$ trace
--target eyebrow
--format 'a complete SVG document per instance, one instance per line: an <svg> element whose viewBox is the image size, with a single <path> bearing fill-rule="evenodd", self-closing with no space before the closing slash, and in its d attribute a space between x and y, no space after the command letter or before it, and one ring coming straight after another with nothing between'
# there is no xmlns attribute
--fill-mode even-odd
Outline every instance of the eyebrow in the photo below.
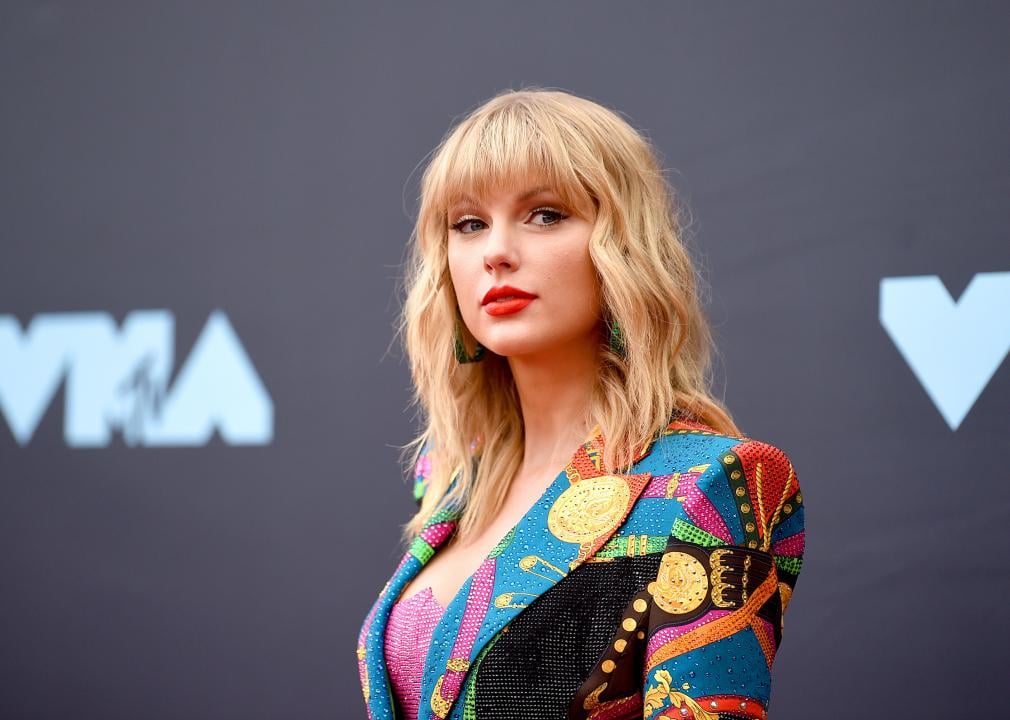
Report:
<svg viewBox="0 0 1010 720"><path fill-rule="evenodd" d="M538 186L515 197L514 202L519 203L537 195L548 192L554 192L553 188L549 186ZM454 207L457 205L479 205L479 202L466 195L462 195L449 207Z"/></svg>

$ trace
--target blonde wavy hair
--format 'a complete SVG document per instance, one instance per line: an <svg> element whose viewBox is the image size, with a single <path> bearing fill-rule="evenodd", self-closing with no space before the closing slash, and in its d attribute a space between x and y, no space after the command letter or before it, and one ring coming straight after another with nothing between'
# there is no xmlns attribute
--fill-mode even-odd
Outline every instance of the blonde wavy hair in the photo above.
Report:
<svg viewBox="0 0 1010 720"><path fill-rule="evenodd" d="M540 178L557 191L570 211L594 222L589 251L603 289L598 376L585 427L599 427L604 439L603 463L608 472L626 472L638 448L644 448L676 416L697 420L729 435L742 435L725 407L710 392L711 333L698 294L699 276L683 241L680 213L652 145L615 112L592 101L559 90L529 87L503 91L465 116L437 145L421 179L420 202L404 276L406 297L397 329L405 345L415 389L411 404L422 407L423 432L400 449L409 478L423 453L431 462L425 493L417 513L403 526L403 541L408 543L446 502L458 503L463 510L456 530L461 540L487 524L503 501L523 458L524 434L520 405L507 358L486 350L482 361L459 365L453 353L457 303L447 262L448 207L463 194L483 199L494 189L514 190L523 179ZM611 350L607 322L617 320L624 337L626 357ZM470 353L476 341L460 320L464 340Z"/></svg>

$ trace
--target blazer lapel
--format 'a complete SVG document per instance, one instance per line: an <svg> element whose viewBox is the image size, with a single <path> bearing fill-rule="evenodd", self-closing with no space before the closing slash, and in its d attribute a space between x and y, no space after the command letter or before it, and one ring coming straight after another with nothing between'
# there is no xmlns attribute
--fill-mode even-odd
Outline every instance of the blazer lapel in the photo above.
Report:
<svg viewBox="0 0 1010 720"><path fill-rule="evenodd" d="M394 718L392 690L384 654L384 636L391 608L404 588L452 535L455 530L460 512L457 506L451 506L435 513L425 524L421 531L413 540L391 576L382 589L365 619L359 634L357 650L359 674L369 720Z"/></svg>
<svg viewBox="0 0 1010 720"><path fill-rule="evenodd" d="M422 677L419 719L440 720L450 714L478 654L495 635L542 594L597 552L621 525L651 478L651 473L606 474L600 466L605 442L597 425L540 498L498 544L456 594L434 630ZM454 532L459 516L458 508L449 508L432 517L412 544L371 609L359 637L358 660L370 718L393 718L393 702L383 652L383 638L390 609L403 589ZM650 452L651 442L633 459L636 463Z"/></svg>
<svg viewBox="0 0 1010 720"><path fill-rule="evenodd" d="M603 438L597 426L540 498L491 552L471 578L460 589L436 627L427 655L422 683L419 718L447 718L451 712L476 658L489 641L539 596L596 553L622 523L649 481L651 473L607 475L601 468Z"/></svg>

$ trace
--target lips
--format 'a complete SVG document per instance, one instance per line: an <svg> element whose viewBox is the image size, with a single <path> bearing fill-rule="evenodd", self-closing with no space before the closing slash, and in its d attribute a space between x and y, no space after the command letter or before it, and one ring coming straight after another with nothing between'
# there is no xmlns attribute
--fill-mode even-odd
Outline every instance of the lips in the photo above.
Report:
<svg viewBox="0 0 1010 720"><path fill-rule="evenodd" d="M491 303L499 302L503 303L511 300L524 299L531 299L536 297L535 295L509 285L504 285L491 288L485 295L482 301L482 305L487 305Z"/></svg>
<svg viewBox="0 0 1010 720"><path fill-rule="evenodd" d="M494 300L484 305L483 309L488 315L497 316L511 315L520 311L532 302L534 298L516 298L514 297L510 299Z"/></svg>

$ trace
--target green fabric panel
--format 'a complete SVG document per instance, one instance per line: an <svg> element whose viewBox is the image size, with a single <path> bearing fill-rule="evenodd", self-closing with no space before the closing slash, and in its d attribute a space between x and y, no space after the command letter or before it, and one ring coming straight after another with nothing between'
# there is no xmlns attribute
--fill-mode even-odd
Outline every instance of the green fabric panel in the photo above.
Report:
<svg viewBox="0 0 1010 720"><path fill-rule="evenodd" d="M634 540L636 550L635 555L639 555L638 549L640 533L629 536L619 536L613 537L599 549L595 555L599 557L622 557L628 555L628 549L629 537ZM648 536L646 543L646 553L658 552L664 550L668 539L664 536Z"/></svg>
<svg viewBox="0 0 1010 720"><path fill-rule="evenodd" d="M409 549L410 554L423 563L426 563L434 554L434 550L429 543L420 537L416 537L413 541Z"/></svg>
<svg viewBox="0 0 1010 720"><path fill-rule="evenodd" d="M799 558L787 556L776 555L774 559L775 559L776 566L784 571L794 575L798 575L802 566L802 558Z"/></svg>
<svg viewBox="0 0 1010 720"><path fill-rule="evenodd" d="M706 547L712 547L726 545L723 541L711 534L687 522L680 518L677 518L672 529L672 535L678 539L685 542L689 542Z"/></svg>

